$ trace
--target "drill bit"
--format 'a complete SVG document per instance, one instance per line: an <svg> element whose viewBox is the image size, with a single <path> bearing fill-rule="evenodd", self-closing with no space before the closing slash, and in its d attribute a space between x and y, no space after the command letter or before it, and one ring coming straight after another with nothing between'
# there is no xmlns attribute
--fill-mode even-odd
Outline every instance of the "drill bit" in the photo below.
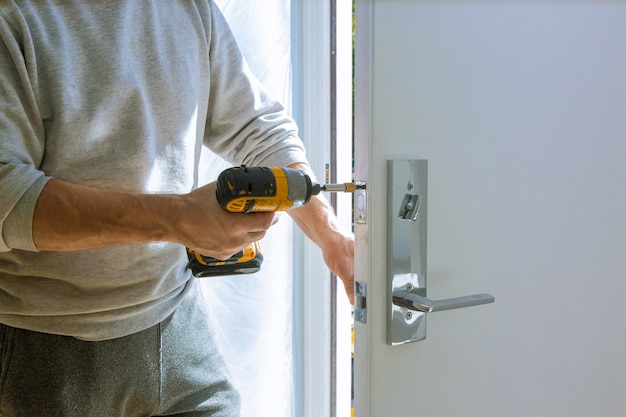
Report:
<svg viewBox="0 0 626 417"><path fill-rule="evenodd" d="M314 183L312 187L312 195L316 195L323 191L330 192L345 192L349 193L354 192L358 189L364 189L366 185L350 182L345 183L329 184L321 184Z"/></svg>

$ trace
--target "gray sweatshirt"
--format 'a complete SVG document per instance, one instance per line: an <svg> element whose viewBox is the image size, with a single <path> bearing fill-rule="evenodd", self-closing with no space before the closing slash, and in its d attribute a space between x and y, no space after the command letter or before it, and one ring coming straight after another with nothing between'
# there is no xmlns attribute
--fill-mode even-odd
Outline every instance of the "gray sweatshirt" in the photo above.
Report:
<svg viewBox="0 0 626 417"><path fill-rule="evenodd" d="M74 336L86 340L105 340L141 331L163 320L174 310L191 286L184 248L178 244L158 242L70 252L38 252L32 240L32 218L37 198L50 177L94 187L145 193L185 193L196 187L199 155L202 143L233 164L278 165L307 161L294 124L281 105L270 99L249 71L219 10L211 1L159 0L72 1L60 0L11 0L0 2L0 323L37 331Z"/></svg>

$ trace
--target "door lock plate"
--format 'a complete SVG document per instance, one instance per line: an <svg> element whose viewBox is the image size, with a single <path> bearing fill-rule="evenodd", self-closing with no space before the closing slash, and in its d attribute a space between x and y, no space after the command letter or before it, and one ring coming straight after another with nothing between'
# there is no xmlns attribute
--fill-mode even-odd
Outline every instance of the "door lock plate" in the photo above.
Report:
<svg viewBox="0 0 626 417"><path fill-rule="evenodd" d="M427 160L389 160L388 165L388 209L387 240L388 244L387 261L389 301L388 314L388 344L397 345L426 339L426 313L475 306L494 302L495 298L490 294L477 294L440 300L431 300L426 297L427 243Z"/></svg>
<svg viewBox="0 0 626 417"><path fill-rule="evenodd" d="M393 303L393 293L409 290L425 296L426 287L427 199L427 180L428 160L388 160L387 255L387 267L389 300L388 311L388 344L395 345L426 339L426 320L425 313L412 310L404 306Z"/></svg>

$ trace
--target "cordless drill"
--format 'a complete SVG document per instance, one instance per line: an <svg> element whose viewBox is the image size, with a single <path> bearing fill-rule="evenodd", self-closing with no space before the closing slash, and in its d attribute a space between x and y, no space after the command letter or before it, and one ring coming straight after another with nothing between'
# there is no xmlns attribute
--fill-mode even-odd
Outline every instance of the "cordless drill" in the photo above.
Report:
<svg viewBox="0 0 626 417"><path fill-rule="evenodd" d="M252 167L243 166L226 169L218 176L216 187L216 197L218 202L225 210L235 213L243 213L285 211L292 208L296 208L307 204L312 196L318 194L322 191L342 192L353 192L359 187L353 183L331 184L321 185L312 181L308 175L299 170L282 167ZM258 241L252 243L226 260L220 260L210 257L201 255L188 249L189 268L195 277L208 277L215 276L253 273L259 271L263 260L263 255Z"/></svg>

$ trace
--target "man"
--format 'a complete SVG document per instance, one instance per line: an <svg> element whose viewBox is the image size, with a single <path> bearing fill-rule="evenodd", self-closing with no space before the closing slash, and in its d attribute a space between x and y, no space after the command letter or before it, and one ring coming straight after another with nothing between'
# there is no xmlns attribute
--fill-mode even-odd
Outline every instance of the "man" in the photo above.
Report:
<svg viewBox="0 0 626 417"><path fill-rule="evenodd" d="M293 122L251 75L219 10L210 0L113 1L109 2L17 0L0 4L0 416L238 416L238 398L229 381L227 371L212 337L199 287L186 268L185 246L212 257L227 258L251 241L259 240L274 221L272 213L242 215L225 212L216 202L214 183L196 189L199 151L203 143L234 164L291 166L311 173ZM327 203L316 197L306 206L289 212L299 226L321 247L328 266L343 279L349 297L352 293L353 240L350 234L342 232Z"/></svg>

